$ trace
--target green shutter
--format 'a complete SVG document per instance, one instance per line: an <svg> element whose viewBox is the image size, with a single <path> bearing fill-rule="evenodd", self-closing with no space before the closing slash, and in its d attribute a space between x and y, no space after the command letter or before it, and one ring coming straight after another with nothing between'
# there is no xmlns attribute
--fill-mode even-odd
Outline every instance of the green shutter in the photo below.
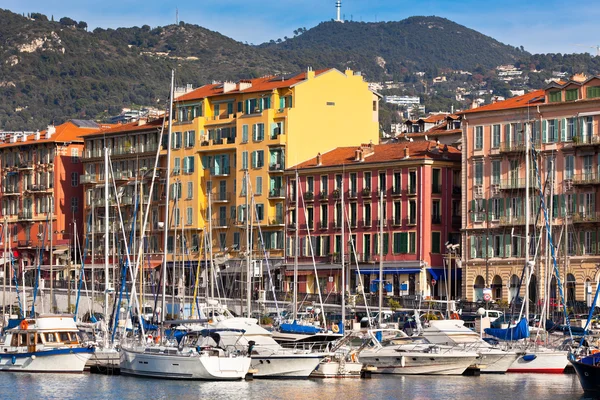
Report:
<svg viewBox="0 0 600 400"><path fill-rule="evenodd" d="M500 213L499 217L503 217L504 215L504 198L500 198L499 201L499 213Z"/></svg>
<svg viewBox="0 0 600 400"><path fill-rule="evenodd" d="M486 211L487 215L488 222L489 221L491 221L493 212L492 214L493 199L489 198L491 199L488 199L488 206Z"/></svg>
<svg viewBox="0 0 600 400"><path fill-rule="evenodd" d="M470 239L471 255L471 259L475 259L477 256L476 248L475 243L475 236L471 236Z"/></svg>
<svg viewBox="0 0 600 400"><path fill-rule="evenodd" d="M388 254L389 250L389 233L384 233L383 238L383 252L384 254Z"/></svg>
<svg viewBox="0 0 600 400"><path fill-rule="evenodd" d="M431 252L435 254L439 254L440 252L440 232L432 232L432 235Z"/></svg>
<svg viewBox="0 0 600 400"><path fill-rule="evenodd" d="M505 235L504 234L505 257L511 257L511 235L509 234Z"/></svg>
<svg viewBox="0 0 600 400"><path fill-rule="evenodd" d="M547 122L548 121L544 120L542 122L542 141L543 143L547 143Z"/></svg>
<svg viewBox="0 0 600 400"><path fill-rule="evenodd" d="M591 231L591 254L596 254L597 250L596 241L596 231Z"/></svg>
<svg viewBox="0 0 600 400"><path fill-rule="evenodd" d="M566 203L565 196L566 195L562 194L560 196L560 215L565 216L567 215L566 208Z"/></svg>
<svg viewBox="0 0 600 400"><path fill-rule="evenodd" d="M558 212L559 210L559 204L558 195L553 195L553 204L552 202L553 210L553 218L557 218L559 214Z"/></svg>
<svg viewBox="0 0 600 400"><path fill-rule="evenodd" d="M399 247L398 245L399 252L400 254L404 254L408 253L408 233L406 232L400 232L400 233L398 237L399 241Z"/></svg>
<svg viewBox="0 0 600 400"><path fill-rule="evenodd" d="M520 217L522 214L522 200L521 198L517 198L517 208L518 209L514 210L515 214L516 217Z"/></svg>
<svg viewBox="0 0 600 400"><path fill-rule="evenodd" d="M583 232L580 232L580 240L578 250L578 254L580 255L584 255L586 251L585 247L584 249L585 239L585 232L581 231Z"/></svg>
<svg viewBox="0 0 600 400"><path fill-rule="evenodd" d="M504 245L504 235L499 235L499 243L500 247L498 256L500 257L504 257L505 252Z"/></svg>
<svg viewBox="0 0 600 400"><path fill-rule="evenodd" d="M505 124L504 127L504 141L506 144L507 146L510 142L510 124Z"/></svg>
<svg viewBox="0 0 600 400"><path fill-rule="evenodd" d="M567 121L564 117L561 121L561 130L560 141L566 141L566 129Z"/></svg>

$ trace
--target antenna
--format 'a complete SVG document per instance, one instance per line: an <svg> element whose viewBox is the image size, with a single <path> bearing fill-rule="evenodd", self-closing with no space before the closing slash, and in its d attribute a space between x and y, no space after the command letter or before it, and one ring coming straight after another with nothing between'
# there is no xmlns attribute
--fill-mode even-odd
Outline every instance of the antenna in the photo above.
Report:
<svg viewBox="0 0 600 400"><path fill-rule="evenodd" d="M344 22L341 18L341 0L337 0L336 3L336 22Z"/></svg>
<svg viewBox="0 0 600 400"><path fill-rule="evenodd" d="M178 9L176 6L176 25L180 24L179 23L178 14Z"/></svg>

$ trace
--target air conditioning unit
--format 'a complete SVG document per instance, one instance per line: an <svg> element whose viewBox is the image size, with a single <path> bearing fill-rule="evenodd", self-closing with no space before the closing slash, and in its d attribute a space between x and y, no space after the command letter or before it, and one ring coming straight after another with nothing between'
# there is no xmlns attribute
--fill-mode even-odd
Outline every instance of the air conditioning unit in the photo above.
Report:
<svg viewBox="0 0 600 400"><path fill-rule="evenodd" d="M492 188L492 193L495 197L496 196L500 194L500 186L498 185L493 185Z"/></svg>
<svg viewBox="0 0 600 400"><path fill-rule="evenodd" d="M569 191L573 189L573 181L571 179L568 179L564 180L564 187L566 191Z"/></svg>
<svg viewBox="0 0 600 400"><path fill-rule="evenodd" d="M474 188L474 193L476 198L482 198L483 194L483 187L480 185L476 185Z"/></svg>

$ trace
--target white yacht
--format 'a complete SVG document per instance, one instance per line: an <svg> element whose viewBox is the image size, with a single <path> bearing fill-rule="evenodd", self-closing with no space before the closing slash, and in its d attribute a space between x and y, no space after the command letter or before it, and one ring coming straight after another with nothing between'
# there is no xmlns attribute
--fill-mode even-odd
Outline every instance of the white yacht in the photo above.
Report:
<svg viewBox="0 0 600 400"><path fill-rule="evenodd" d="M125 345L121 342L121 353L120 370L121 374L147 377L194 380L239 380L245 377L250 368L251 360L247 352L236 346L225 346L220 339L223 330L213 329L206 329L199 331L186 333L186 339L182 339L178 342L168 341L163 344L154 345L151 339L146 343L135 342ZM242 332L236 330L237 338L241 337Z"/></svg>
<svg viewBox="0 0 600 400"><path fill-rule="evenodd" d="M491 345L485 341L475 332L464 326L464 321L453 319L448 320L435 320L429 321L429 326L423 328L421 333L430 343L452 346L457 350L461 349L468 352L475 352L479 355L474 364L476 368L480 369L481 373L505 373L509 368L521 354L521 353Z"/></svg>
<svg viewBox="0 0 600 400"><path fill-rule="evenodd" d="M423 375L460 375L470 366L474 364L479 354L474 352L458 351L449 346L432 344L423 337L410 337L400 330L379 329L369 331L373 346L359 351L359 361L368 367L376 367L373 373L388 374Z"/></svg>
<svg viewBox="0 0 600 400"><path fill-rule="evenodd" d="M67 372L72 373L83 372L86 363L94 353L94 347L83 345L79 342L78 331L72 315L42 315L35 318L28 318L21 320L19 324L5 331L4 343L0 345L0 371L23 372L53 372L62 373Z"/></svg>

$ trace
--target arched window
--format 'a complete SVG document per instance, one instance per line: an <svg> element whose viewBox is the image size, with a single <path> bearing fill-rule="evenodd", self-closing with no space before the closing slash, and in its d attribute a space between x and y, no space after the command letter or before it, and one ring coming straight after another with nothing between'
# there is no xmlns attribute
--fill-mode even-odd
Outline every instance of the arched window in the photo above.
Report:
<svg viewBox="0 0 600 400"><path fill-rule="evenodd" d="M483 290L485 286L485 282L483 277L479 274L474 281L473 290L473 300L476 301L482 301L483 299Z"/></svg>

